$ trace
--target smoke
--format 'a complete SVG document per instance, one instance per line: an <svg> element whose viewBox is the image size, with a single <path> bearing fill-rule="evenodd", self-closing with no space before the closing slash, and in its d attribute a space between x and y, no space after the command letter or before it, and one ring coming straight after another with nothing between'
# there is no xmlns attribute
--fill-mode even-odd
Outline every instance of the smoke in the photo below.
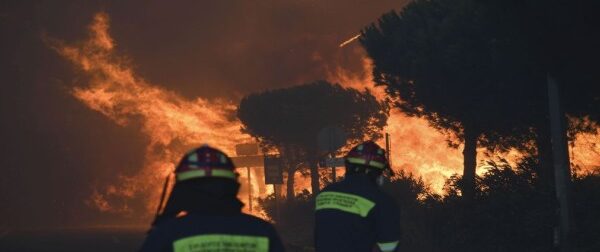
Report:
<svg viewBox="0 0 600 252"><path fill-rule="evenodd" d="M86 203L102 212L128 216L135 214L150 215L155 209L163 180L183 153L190 148L206 142L233 154L234 144L251 140L239 132L240 125L233 113L236 107L236 99L250 92L299 84L319 79L324 79L359 89L367 88L380 99L386 98L383 90L373 85L371 74L372 65L357 43L344 43L365 25L376 20L380 14L403 5L392 1L371 2L366 0L350 7L344 0L318 4L313 1L290 1L285 3L236 1L228 3L218 1L214 3L195 3L193 8L184 8L175 4L166 6L151 2L142 6L148 16L143 22L131 17L127 10L110 14L115 24L111 27L107 13L97 13L88 29L88 39L77 43L52 40L51 45L63 57L74 64L83 77L69 92L87 107L100 113L119 125L138 128L148 140L143 166L133 174L117 174L113 182L96 185ZM386 130L392 137L392 161L395 169L403 169L423 178L437 192L441 192L445 178L462 171L462 157L460 150L447 147L445 135L434 130L422 119L408 117L392 109ZM253 173L254 191L267 192L258 186L260 174ZM599 165L600 156L595 159L581 156L590 166ZM115 3L110 9L130 10ZM121 50L131 58L124 57ZM207 13L198 17L198 12Z"/></svg>

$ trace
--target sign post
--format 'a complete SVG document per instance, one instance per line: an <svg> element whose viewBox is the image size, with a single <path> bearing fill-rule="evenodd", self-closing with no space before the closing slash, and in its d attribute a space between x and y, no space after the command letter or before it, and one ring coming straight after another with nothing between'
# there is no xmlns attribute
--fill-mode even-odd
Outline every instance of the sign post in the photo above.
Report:
<svg viewBox="0 0 600 252"><path fill-rule="evenodd" d="M259 148L257 143L250 143L248 144L239 144L235 146L237 157L231 157L232 160L236 167L246 167L247 172L248 190L249 194L248 199L249 209L252 213L253 207L253 202L252 195L253 193L250 167L264 167L265 185L271 184L274 188L276 204L276 219L279 220L280 185L283 184L283 178L281 158L277 155L258 155Z"/></svg>
<svg viewBox="0 0 600 252"><path fill-rule="evenodd" d="M343 130L338 127L333 126L329 126L324 128L320 130L317 137L317 141L320 152L330 156L331 160L335 158L335 152L340 148L346 144L346 136ZM336 183L336 166L330 166L332 170L332 181Z"/></svg>
<svg viewBox="0 0 600 252"><path fill-rule="evenodd" d="M273 155L265 155L264 158L264 168L265 180L265 184L283 184L283 175L282 170L281 159L279 156Z"/></svg>
<svg viewBox="0 0 600 252"><path fill-rule="evenodd" d="M247 170L248 198L249 207L249 211L252 212L253 210L252 193L253 195L252 189L251 174L250 167L259 165L253 165L259 163L261 159L253 158L254 157L261 157L257 156L258 152L258 143L246 143L244 144L239 144L235 146L236 154L241 157L232 158L235 164L239 166L245 166Z"/></svg>
<svg viewBox="0 0 600 252"><path fill-rule="evenodd" d="M272 184L274 189L275 199L276 215L275 217L276 221L280 221L280 185L283 184L283 178L281 158L275 155L264 155L264 166L265 184Z"/></svg>

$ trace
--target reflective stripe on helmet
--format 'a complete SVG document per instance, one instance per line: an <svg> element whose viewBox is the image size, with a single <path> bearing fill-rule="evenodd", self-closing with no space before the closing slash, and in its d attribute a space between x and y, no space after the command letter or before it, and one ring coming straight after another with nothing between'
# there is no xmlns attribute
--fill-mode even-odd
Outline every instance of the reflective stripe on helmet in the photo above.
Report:
<svg viewBox="0 0 600 252"><path fill-rule="evenodd" d="M387 166L385 164L375 161L371 160L367 165L367 160L361 158L349 157L345 159L350 163L354 164L358 164L370 166L381 169L383 169Z"/></svg>
<svg viewBox="0 0 600 252"><path fill-rule="evenodd" d="M394 242L378 243L377 244L378 246L382 252L390 252L395 250L399 242L400 241L392 241Z"/></svg>
<svg viewBox="0 0 600 252"><path fill-rule="evenodd" d="M212 169L211 171L211 175L207 176L207 174L206 170L201 169L197 169L195 170L191 170L179 173L177 173L177 181L181 181L190 179L195 178L205 177L219 177L235 179L236 177L234 172L232 171L221 169Z"/></svg>
<svg viewBox="0 0 600 252"><path fill-rule="evenodd" d="M214 251L234 251L257 252L269 252L269 238L262 236L233 235L229 234L206 234L204 235L198 235L180 239L173 242L173 251L178 252Z"/></svg>
<svg viewBox="0 0 600 252"><path fill-rule="evenodd" d="M365 198L356 195L344 193L327 191L319 194L316 199L316 210L329 209L334 209L342 211L359 215L362 217L366 217L370 211L375 205L375 203Z"/></svg>

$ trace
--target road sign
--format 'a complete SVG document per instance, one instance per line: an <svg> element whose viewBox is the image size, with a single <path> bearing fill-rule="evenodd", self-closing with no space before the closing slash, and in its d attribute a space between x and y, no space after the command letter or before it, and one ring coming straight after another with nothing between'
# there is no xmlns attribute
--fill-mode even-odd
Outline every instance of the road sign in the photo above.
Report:
<svg viewBox="0 0 600 252"><path fill-rule="evenodd" d="M283 178L281 158L277 156L264 156L264 164L265 184L283 184Z"/></svg>
<svg viewBox="0 0 600 252"><path fill-rule="evenodd" d="M262 155L254 155L250 156L246 156L232 157L231 158L233 162L236 167L262 167L264 164L264 159Z"/></svg>
<svg viewBox="0 0 600 252"><path fill-rule="evenodd" d="M243 144L237 144L235 147L237 156L246 156L257 155L259 150L258 145L257 143L245 143Z"/></svg>
<svg viewBox="0 0 600 252"><path fill-rule="evenodd" d="M346 143L346 135L343 130L338 127L330 126L331 127L326 127L320 130L317 136L317 140L319 151L322 153L332 153L336 151L341 147L343 147Z"/></svg>

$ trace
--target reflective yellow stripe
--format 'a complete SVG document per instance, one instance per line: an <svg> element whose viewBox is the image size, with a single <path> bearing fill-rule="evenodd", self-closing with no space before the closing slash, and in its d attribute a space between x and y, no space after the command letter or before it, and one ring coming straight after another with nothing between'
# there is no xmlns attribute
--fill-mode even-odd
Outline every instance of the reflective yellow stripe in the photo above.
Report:
<svg viewBox="0 0 600 252"><path fill-rule="evenodd" d="M198 170L192 170L180 173L177 174L177 181L181 181L194 178L205 177L207 176L206 171L201 169L196 169ZM230 178L235 179L235 175L233 171L221 169L213 169L211 175L212 173L211 177L219 177Z"/></svg>
<svg viewBox="0 0 600 252"><path fill-rule="evenodd" d="M173 252L219 252L223 251L232 252L269 252L269 241L268 237L258 236L232 235L228 234L208 234L204 235L199 235L176 240L173 244Z"/></svg>
<svg viewBox="0 0 600 252"><path fill-rule="evenodd" d="M375 161L370 161L368 165L371 166L382 169L385 168L385 164Z"/></svg>
<svg viewBox="0 0 600 252"><path fill-rule="evenodd" d="M366 160L365 159L357 158L348 157L347 160L349 162L355 164L364 164L362 165L366 164Z"/></svg>
<svg viewBox="0 0 600 252"><path fill-rule="evenodd" d="M395 242L377 243L377 244L382 252L390 252L395 250L399 242L400 241L393 241Z"/></svg>
<svg viewBox="0 0 600 252"><path fill-rule="evenodd" d="M366 165L382 169L385 168L385 164L375 161L371 160L367 165L367 160L360 158L356 158L348 157L347 160L349 163L356 164Z"/></svg>
<svg viewBox="0 0 600 252"><path fill-rule="evenodd" d="M359 215L363 217L366 217L370 211L375 205L375 203L365 198L356 195L344 193L336 192L322 192L317 196L316 201L316 210L327 209L335 209Z"/></svg>

